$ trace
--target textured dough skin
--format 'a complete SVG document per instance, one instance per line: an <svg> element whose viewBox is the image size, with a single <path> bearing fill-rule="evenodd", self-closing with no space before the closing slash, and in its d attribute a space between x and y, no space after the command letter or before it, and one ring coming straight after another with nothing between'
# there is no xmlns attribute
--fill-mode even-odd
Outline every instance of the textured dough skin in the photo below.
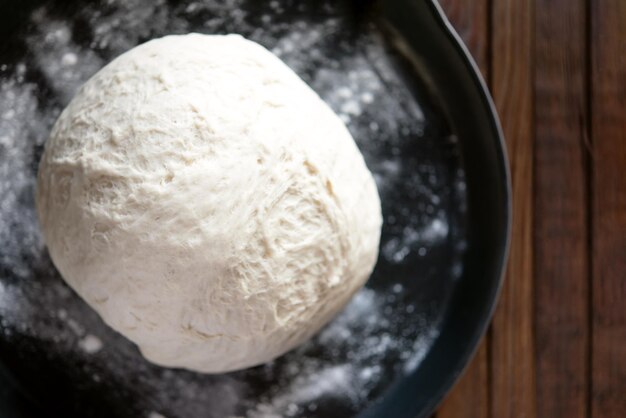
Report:
<svg viewBox="0 0 626 418"><path fill-rule="evenodd" d="M215 36L193 34L157 39L137 47L114 60L83 85L54 126L40 163L37 192L38 214L51 258L66 281L110 326L134 342L148 360L161 365L214 373L241 369L274 359L312 336L339 311L368 278L377 258L381 224L380 201L373 178L346 127L324 102L280 60L259 45L235 35Z"/></svg>

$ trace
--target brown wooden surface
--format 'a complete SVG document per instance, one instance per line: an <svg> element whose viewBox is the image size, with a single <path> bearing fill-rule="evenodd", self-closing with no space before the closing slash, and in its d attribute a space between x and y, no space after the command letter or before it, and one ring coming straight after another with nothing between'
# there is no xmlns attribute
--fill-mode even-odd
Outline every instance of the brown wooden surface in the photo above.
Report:
<svg viewBox="0 0 626 418"><path fill-rule="evenodd" d="M532 249L533 183L532 159L533 155L533 105L532 71L533 6L531 1L500 0L492 3L492 21L499 23L492 26L491 87L495 104L500 116L509 154L513 192L514 209L512 219L512 238L508 266L499 304L496 310L492 325L491 344L491 396L490 403L492 416L500 418L531 417L535 415L534 365L532 324L533 320L533 253Z"/></svg>
<svg viewBox="0 0 626 418"><path fill-rule="evenodd" d="M513 183L513 224L511 253L504 286L492 326L468 369L438 410L436 418L508 418L513 417L626 418L626 0L441 0L442 6L472 52L490 86L506 136Z"/></svg>
<svg viewBox="0 0 626 418"><path fill-rule="evenodd" d="M592 240L593 246L592 259L593 271L592 294L592 356L591 369L592 389L591 410L593 417L626 417L626 92L626 0L607 0L594 2L591 8L591 121L592 165Z"/></svg>
<svg viewBox="0 0 626 418"><path fill-rule="evenodd" d="M455 389L448 397L437 413L437 418L458 418L458 411L463 411L463 418L482 418L488 416L489 405L489 386L488 363L489 354L488 347L490 337L486 336L475 355L474 360L465 371L463 379L456 385ZM469 2L462 2L455 0L442 0L441 4L444 8L450 20L454 23L457 30L465 41L486 80L489 80L489 62L487 53L490 44L488 26L488 0L476 0Z"/></svg>
<svg viewBox="0 0 626 418"><path fill-rule="evenodd" d="M538 0L535 27L534 81L535 97L534 210L535 333L537 416L583 418L588 416L589 305L588 186L587 181L589 124L588 119L586 65L586 6L584 0Z"/></svg>

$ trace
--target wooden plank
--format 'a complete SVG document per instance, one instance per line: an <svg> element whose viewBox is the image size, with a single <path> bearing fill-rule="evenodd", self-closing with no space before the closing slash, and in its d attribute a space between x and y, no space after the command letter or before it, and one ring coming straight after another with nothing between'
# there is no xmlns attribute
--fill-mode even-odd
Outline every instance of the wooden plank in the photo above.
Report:
<svg viewBox="0 0 626 418"><path fill-rule="evenodd" d="M507 272L499 303L492 323L491 356L491 402L490 411L493 418L532 418L536 417L533 319L533 253L532 249L533 175L532 163L533 153L533 50L534 10L532 1L500 0L492 2L492 39L491 86L506 138L512 176L513 204L512 238Z"/></svg>
<svg viewBox="0 0 626 418"><path fill-rule="evenodd" d="M592 389L591 410L593 418L622 417L626 414L626 94L626 3L622 0L606 0L591 2L591 52L592 108L592 201L592 262L593 266L592 297L593 308L592 323Z"/></svg>
<svg viewBox="0 0 626 418"><path fill-rule="evenodd" d="M488 0L440 0L439 2L453 26L462 38L465 44L469 49L474 59L480 68L483 75L487 79L488 65L488 50L489 46L488 37L489 17Z"/></svg>
<svg viewBox="0 0 626 418"><path fill-rule="evenodd" d="M535 315L537 382L537 414L541 417L586 418L588 414L589 283L587 161L588 123L586 100L586 8L584 0L537 0L535 17L535 178L534 227Z"/></svg>
<svg viewBox="0 0 626 418"><path fill-rule="evenodd" d="M459 381L448 395L437 412L437 418L484 418L488 416L489 393L488 378L488 342L485 337L470 364ZM488 0L441 0L441 4L449 19L468 47L481 70L484 77L488 79Z"/></svg>

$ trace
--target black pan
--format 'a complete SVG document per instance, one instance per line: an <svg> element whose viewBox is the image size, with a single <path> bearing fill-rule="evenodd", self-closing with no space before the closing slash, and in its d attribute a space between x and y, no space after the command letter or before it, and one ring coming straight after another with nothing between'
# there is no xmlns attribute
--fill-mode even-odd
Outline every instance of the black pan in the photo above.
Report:
<svg viewBox="0 0 626 418"><path fill-rule="evenodd" d="M500 286L509 233L510 197L508 174L501 133L491 100L471 58L433 0L342 1L296 0L291 1L213 0L181 2L162 0L115 0L91 2L0 0L0 245L0 417L178 417L183 418L264 417L428 417L467 364L489 320ZM34 209L34 187L37 164L50 127L77 87L109 60L128 49L155 36L193 31L208 33L239 33L273 50L321 95L345 121L375 175L382 199L384 223L379 261L370 281L340 316L309 343L266 365L225 375L207 375L157 367L143 360L135 346L104 325L97 315L64 283L50 261L39 232Z"/></svg>

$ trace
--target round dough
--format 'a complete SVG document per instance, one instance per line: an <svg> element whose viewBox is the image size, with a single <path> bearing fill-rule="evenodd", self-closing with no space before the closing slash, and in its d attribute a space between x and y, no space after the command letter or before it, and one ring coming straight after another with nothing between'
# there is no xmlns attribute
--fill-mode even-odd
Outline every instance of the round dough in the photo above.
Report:
<svg viewBox="0 0 626 418"><path fill-rule="evenodd" d="M259 45L235 35L215 36L191 34L157 39L137 47L114 60L85 83L54 125L40 164L37 193L38 214L52 260L68 284L116 330L137 344L145 358L157 364L206 372L224 372L267 362L308 339L333 317L368 278L377 258L381 224L380 202L374 181L348 130L324 102L279 59Z"/></svg>

